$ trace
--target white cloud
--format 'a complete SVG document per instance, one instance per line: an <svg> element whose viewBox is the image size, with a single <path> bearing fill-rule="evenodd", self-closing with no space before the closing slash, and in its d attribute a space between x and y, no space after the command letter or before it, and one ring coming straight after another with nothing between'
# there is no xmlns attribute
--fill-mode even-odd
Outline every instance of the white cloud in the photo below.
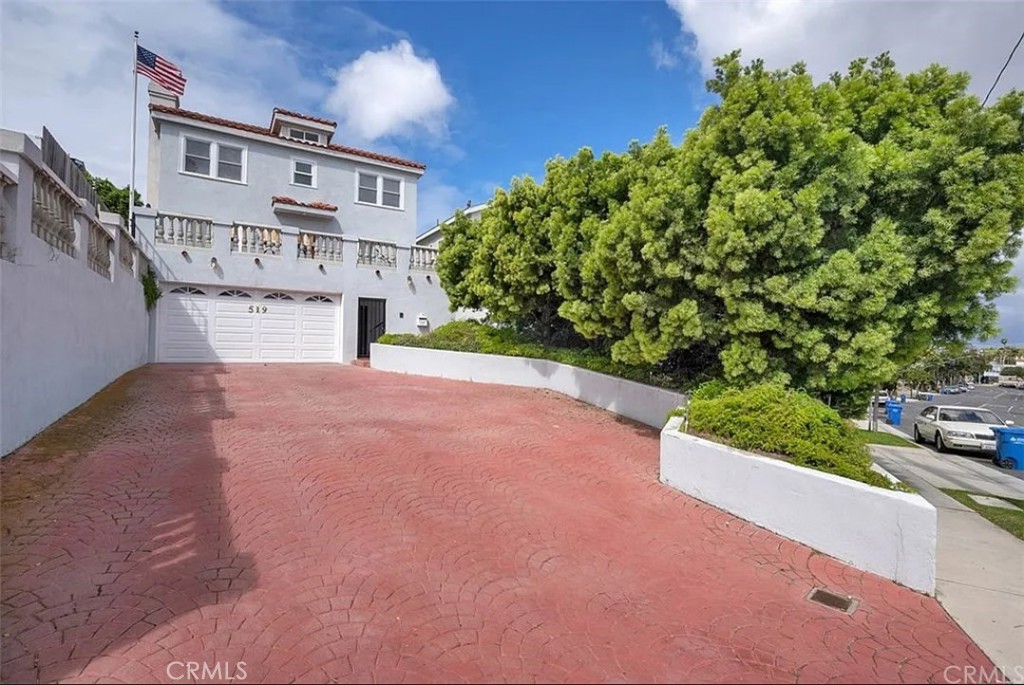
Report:
<svg viewBox="0 0 1024 685"><path fill-rule="evenodd" d="M326 87L303 77L289 43L226 12L214 0L190 0L183 2L21 2L6 0L0 8L0 58L3 94L0 118L3 126L38 135L45 124L70 154L85 161L90 171L126 185L128 180L132 83L132 30L139 30L141 44L176 63L189 80L182 107L258 123L268 122L273 105L297 107L322 98ZM145 189L147 124L147 79L139 77L137 187Z"/></svg>
<svg viewBox="0 0 1024 685"><path fill-rule="evenodd" d="M666 0L679 17L690 48L707 73L711 73L711 59L740 47L744 61L761 57L770 68L787 67L798 61L806 61L809 71L819 79L844 69L856 57L872 57L889 50L901 71L915 71L935 62L972 74L972 91L984 96L1024 26L1024 2L957 2L818 0L757 0L742 2L691 0ZM1020 54L1006 71L994 96L1012 87L1024 85L1024 60Z"/></svg>
<svg viewBox="0 0 1024 685"><path fill-rule="evenodd" d="M424 132L436 140L443 140L447 134L447 116L456 102L443 80L437 61L416 55L412 46L406 39L376 51L367 51L337 71L335 86L326 101L326 109L340 119L340 125L347 136L356 140L370 142L387 137L410 137Z"/></svg>
<svg viewBox="0 0 1024 685"><path fill-rule="evenodd" d="M680 59L679 55L675 52L667 48L661 39L656 39L652 44L650 48L650 53L657 69L672 69L679 65Z"/></svg>
<svg viewBox="0 0 1024 685"><path fill-rule="evenodd" d="M438 174L432 175L427 173L418 184L417 190L418 198L418 233L422 233L452 215L456 209L465 206L465 202L471 198L462 190L452 185L443 182Z"/></svg>
<svg viewBox="0 0 1024 685"><path fill-rule="evenodd" d="M817 0L758 0L738 2L695 0L666 0L681 20L683 38L707 75L712 73L711 60L738 48L743 51L743 61L761 57L769 68L783 68L803 60L811 74L820 80L835 71L843 71L854 58L875 56L888 50L902 72L914 71L936 62L971 75L971 91L984 98L1024 26L1024 2L961 2ZM996 300L1004 336L1024 343L1024 294L1019 290ZM1019 50L994 91L993 99L1010 89L1024 87L1024 54ZM1016 273L1024 279L1024 255L1016 263Z"/></svg>

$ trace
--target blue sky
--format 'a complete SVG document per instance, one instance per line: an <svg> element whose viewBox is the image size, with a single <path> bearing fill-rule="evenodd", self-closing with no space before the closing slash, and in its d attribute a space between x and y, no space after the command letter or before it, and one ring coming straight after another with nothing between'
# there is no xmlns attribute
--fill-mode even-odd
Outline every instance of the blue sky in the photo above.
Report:
<svg viewBox="0 0 1024 685"><path fill-rule="evenodd" d="M429 174L466 193L466 200L483 201L496 184L505 184L514 174L542 175L545 160L557 154L570 155L586 144L598 149L623 150L633 138L649 139L659 125L668 124L676 139L695 122L706 101L698 61L676 69L656 69L649 49L655 39L674 40L679 24L668 5L658 2L551 3L461 2L442 3L406 2L357 4L307 3L283 7L268 4L230 3L228 9L269 30L277 29L310 59L306 63L309 78L323 77L334 64L349 62L363 53L402 39L410 40L418 57L435 60L455 101L447 117L448 135L442 146L430 138L396 136L383 142L428 165ZM334 117L311 97L305 109ZM422 216L422 227L439 217Z"/></svg>
<svg viewBox="0 0 1024 685"><path fill-rule="evenodd" d="M129 169L132 30L141 31L141 44L179 63L189 80L182 107L243 121L267 124L274 105L338 119L337 141L417 159L429 167L419 186L419 226L422 231L469 200L480 202L515 175L541 175L546 159L581 148L623 150L632 139L648 140L659 125L666 125L677 142L710 101L703 88L713 58L740 47L746 58L761 57L769 67L785 67L801 59L819 80L858 57L890 51L900 69L910 72L936 61L972 74L971 90L983 96L1024 24L1024 2L812 0L569 2L285 2L201 0L5 0L0 6L0 58L4 67L0 119L5 127L38 133L44 124L93 172L126 185ZM1024 345L1024 300L1019 291L998 301L1004 334ZM1024 54L1018 54L994 95L1024 84ZM137 186L145 189L146 168L140 157ZM147 102L141 97L136 116L145 122ZM144 151L146 128L141 125L137 140ZM1016 273L1024 279L1024 258L1018 260Z"/></svg>

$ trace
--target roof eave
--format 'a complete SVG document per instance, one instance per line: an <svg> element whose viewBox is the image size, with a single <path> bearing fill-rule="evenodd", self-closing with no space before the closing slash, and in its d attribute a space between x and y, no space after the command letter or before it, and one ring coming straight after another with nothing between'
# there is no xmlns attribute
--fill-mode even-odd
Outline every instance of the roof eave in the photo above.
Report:
<svg viewBox="0 0 1024 685"><path fill-rule="evenodd" d="M335 149L326 146L300 142L274 135L268 131L261 133L223 124L210 122L161 109L155 109L151 105L150 116L157 120L193 126L193 127L270 143L310 153L317 153L345 159L362 164L370 164L419 176L425 173L426 167L417 163L403 164L396 162L381 160L366 156Z"/></svg>

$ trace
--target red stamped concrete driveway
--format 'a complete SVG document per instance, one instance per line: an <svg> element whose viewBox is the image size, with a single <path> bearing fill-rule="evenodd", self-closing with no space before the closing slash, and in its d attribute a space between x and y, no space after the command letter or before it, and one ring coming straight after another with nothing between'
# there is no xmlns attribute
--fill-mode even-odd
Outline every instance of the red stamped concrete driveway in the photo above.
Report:
<svg viewBox="0 0 1024 685"><path fill-rule="evenodd" d="M935 601L831 560L658 484L658 433L560 396L537 391L389 374L351 366L151 366L132 373L3 463L2 674L3 681L182 682L188 662L207 665L206 675L252 682L488 681L941 682L946 666L992 666ZM814 585L860 598L852 616L804 600Z"/></svg>

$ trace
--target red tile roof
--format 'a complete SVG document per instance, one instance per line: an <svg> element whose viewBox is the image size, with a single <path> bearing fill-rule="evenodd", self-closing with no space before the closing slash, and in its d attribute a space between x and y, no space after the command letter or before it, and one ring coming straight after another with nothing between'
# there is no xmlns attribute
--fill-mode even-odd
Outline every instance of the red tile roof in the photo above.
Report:
<svg viewBox="0 0 1024 685"><path fill-rule="evenodd" d="M299 201L287 196L272 196L272 204L277 203L323 210L330 211L337 211L338 207L329 203L319 201L308 203Z"/></svg>
<svg viewBox="0 0 1024 685"><path fill-rule="evenodd" d="M336 127L337 123L336 121L304 114L288 110L281 108L275 107L273 111L275 113L297 118L303 119L327 125Z"/></svg>
<svg viewBox="0 0 1024 685"><path fill-rule="evenodd" d="M163 105L151 104L149 110L244 131L273 138L277 140L283 140L278 136L273 134L269 128L221 118L192 111ZM333 151L406 167L418 170L426 170L426 165L421 163L401 158L335 144L321 145L309 142L288 139L288 142L305 145L315 148L326 149Z"/></svg>

